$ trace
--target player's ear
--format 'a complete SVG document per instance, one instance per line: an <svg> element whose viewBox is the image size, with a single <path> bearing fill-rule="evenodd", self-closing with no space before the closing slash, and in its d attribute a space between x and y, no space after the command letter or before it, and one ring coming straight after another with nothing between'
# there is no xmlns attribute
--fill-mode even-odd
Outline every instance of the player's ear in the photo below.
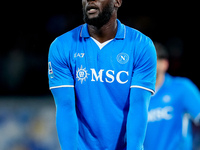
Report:
<svg viewBox="0 0 200 150"><path fill-rule="evenodd" d="M122 0L115 0L115 5L113 5L117 8L121 7L122 3Z"/></svg>

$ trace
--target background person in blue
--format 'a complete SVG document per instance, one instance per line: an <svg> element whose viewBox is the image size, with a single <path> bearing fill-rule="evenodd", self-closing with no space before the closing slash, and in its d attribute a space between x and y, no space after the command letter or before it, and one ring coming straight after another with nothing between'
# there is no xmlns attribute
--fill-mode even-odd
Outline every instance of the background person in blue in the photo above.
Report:
<svg viewBox="0 0 200 150"><path fill-rule="evenodd" d="M148 107L151 95L155 91L156 71L156 52L153 43L149 38L138 31L122 24L117 18L117 12L122 3L122 0L82 0L83 12L84 20L86 24L80 26L56 38L50 47L48 64L49 68L49 84L55 100L56 108L56 120L58 136L62 150L142 150L145 136L147 121Z"/></svg>
<svg viewBox="0 0 200 150"><path fill-rule="evenodd" d="M155 43L157 54L157 70L156 89L156 93L152 97L150 102L149 109L148 123L145 141L144 148L145 146L145 150L192 150L192 137L191 120L198 125L200 118L200 94L198 89L189 79L181 77L173 77L166 73L168 69L169 64L168 59L168 55L167 51L165 47L159 43Z"/></svg>

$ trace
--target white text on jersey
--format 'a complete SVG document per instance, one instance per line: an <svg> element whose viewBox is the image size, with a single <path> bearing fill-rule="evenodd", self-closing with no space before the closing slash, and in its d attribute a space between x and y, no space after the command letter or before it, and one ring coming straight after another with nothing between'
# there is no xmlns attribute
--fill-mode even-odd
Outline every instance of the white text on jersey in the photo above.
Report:
<svg viewBox="0 0 200 150"><path fill-rule="evenodd" d="M153 109L148 112L148 122L152 122L159 121L163 119L165 120L169 120L173 117L172 115L173 107L169 106L167 106L163 108L158 107L160 108Z"/></svg>
<svg viewBox="0 0 200 150"><path fill-rule="evenodd" d="M90 69L91 73L88 73L86 69L81 66L80 69L79 67L76 73L76 79L77 77L78 81L81 81L81 85L88 77L88 75L92 75L90 77L92 82L103 82L112 83L116 80L118 83L123 84L127 83L128 81L129 72L127 71L120 71L116 73L115 72L114 70L109 70L105 71L104 69L99 69L101 70L97 71L93 68ZM123 79L122 77L123 75Z"/></svg>
<svg viewBox="0 0 200 150"><path fill-rule="evenodd" d="M109 83L113 83L115 79L115 75L114 77L115 72L112 70L107 70L106 73L106 77L104 81L103 81L102 77L103 75L104 70L102 69L98 72L98 76L97 74L95 70L96 69L91 68L93 69L89 69L92 71L92 77L91 81L92 81L94 82L99 80L100 82L104 82L105 80L105 82ZM128 81L129 80L122 81L120 78L120 77L122 73L127 75L128 77L129 75L130 74L126 71L119 71L116 75L116 79L118 83L123 84L127 83Z"/></svg>

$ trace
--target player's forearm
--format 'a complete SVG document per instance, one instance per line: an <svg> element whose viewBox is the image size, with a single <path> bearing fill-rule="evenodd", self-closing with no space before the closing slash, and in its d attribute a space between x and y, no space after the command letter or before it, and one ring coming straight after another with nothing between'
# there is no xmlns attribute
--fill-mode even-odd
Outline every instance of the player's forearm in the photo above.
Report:
<svg viewBox="0 0 200 150"><path fill-rule="evenodd" d="M78 132L78 123L75 108L75 101L73 88L59 88L61 89L56 89L52 90L52 91L56 105L56 124L58 136L61 147L62 150L69 150L67 149L73 150L77 150Z"/></svg>
<svg viewBox="0 0 200 150"><path fill-rule="evenodd" d="M134 88L136 89L131 89L130 100L130 105L127 123L127 150L142 150L145 137L146 129L147 125L148 113L148 107L150 99L151 93L142 89L140 89Z"/></svg>
<svg viewBox="0 0 200 150"><path fill-rule="evenodd" d="M57 131L60 143L62 150L69 150L67 149L73 150L77 150L76 146L77 146L78 129L77 128L77 119L75 113L71 111L70 112L66 110L67 109L60 107L62 108L57 107L56 122Z"/></svg>
<svg viewBox="0 0 200 150"><path fill-rule="evenodd" d="M141 114L137 114L139 113L133 110L129 112L127 127L127 150L142 150L145 136L147 120L145 115L140 113ZM134 124L132 123L133 121L134 123ZM140 115L142 116L139 116Z"/></svg>

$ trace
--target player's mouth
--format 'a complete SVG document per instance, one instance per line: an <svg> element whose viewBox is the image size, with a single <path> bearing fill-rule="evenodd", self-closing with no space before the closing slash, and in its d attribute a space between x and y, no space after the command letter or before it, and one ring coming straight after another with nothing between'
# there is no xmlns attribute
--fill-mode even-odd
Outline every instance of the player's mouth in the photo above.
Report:
<svg viewBox="0 0 200 150"><path fill-rule="evenodd" d="M86 10L88 14L94 14L98 11L98 7L94 6L88 6L87 5Z"/></svg>

